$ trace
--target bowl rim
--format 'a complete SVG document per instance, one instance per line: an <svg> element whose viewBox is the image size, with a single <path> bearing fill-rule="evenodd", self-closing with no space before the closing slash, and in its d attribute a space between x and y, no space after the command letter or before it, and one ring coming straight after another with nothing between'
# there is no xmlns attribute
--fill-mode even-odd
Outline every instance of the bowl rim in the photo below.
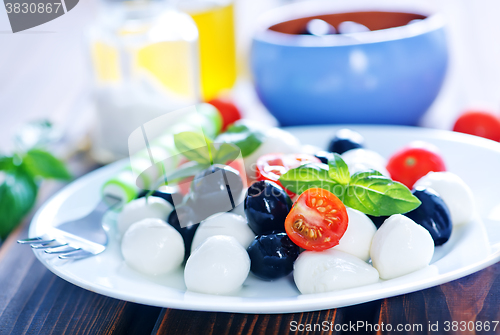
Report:
<svg viewBox="0 0 500 335"><path fill-rule="evenodd" d="M262 14L259 18L253 40L286 46L303 47L329 47L378 43L406 39L444 28L445 20L442 14L429 6L408 4L379 4L357 3L333 3L323 0L311 0L277 7ZM426 19L411 24L366 32L361 32L338 35L315 36L311 35L295 35L269 30L271 26L283 22L305 17L328 14L346 13L355 11L396 12L425 15Z"/></svg>

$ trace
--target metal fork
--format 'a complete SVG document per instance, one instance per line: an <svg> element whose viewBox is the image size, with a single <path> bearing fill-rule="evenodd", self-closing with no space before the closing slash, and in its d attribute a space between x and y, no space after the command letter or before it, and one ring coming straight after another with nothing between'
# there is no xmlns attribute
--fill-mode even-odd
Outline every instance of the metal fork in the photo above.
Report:
<svg viewBox="0 0 500 335"><path fill-rule="evenodd" d="M122 203L122 199L109 195L105 195L93 211L86 216L76 220L66 222L56 227L53 227L43 235L33 238L18 240L17 242L21 244L30 244L33 249L44 249L45 253L50 254L58 254L60 259L80 259L96 255L104 251L108 243L108 237L102 225L102 220L104 215L108 210L116 208Z"/></svg>

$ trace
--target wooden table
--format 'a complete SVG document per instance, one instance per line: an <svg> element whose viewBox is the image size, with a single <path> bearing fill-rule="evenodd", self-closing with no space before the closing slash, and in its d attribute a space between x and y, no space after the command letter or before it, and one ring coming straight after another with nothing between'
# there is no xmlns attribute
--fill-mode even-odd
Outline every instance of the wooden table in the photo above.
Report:
<svg viewBox="0 0 500 335"><path fill-rule="evenodd" d="M153 333L170 334L287 334L311 324L327 325L324 330L299 333L351 333L366 334L375 333L386 334L390 323L395 334L397 325L411 327L412 331L398 333L419 334L423 333L444 334L447 327L446 323L456 321L460 330L460 322L490 322L490 333L500 333L500 325L493 332L493 321L500 321L500 264L496 264L481 271L456 281L414 293L343 308L313 312L269 315L199 312L151 307L110 298L82 289L59 278L46 269L35 257L30 248L17 244L15 240L27 237L28 220L8 238L0 248L0 334L106 334L110 333L145 334ZM61 185L48 184L41 192L39 204L57 190ZM439 332L428 332L428 326L438 322ZM353 327L359 322L365 323L357 332ZM459 332L464 334L485 333L478 331ZM366 324L372 325L373 331L366 331Z"/></svg>

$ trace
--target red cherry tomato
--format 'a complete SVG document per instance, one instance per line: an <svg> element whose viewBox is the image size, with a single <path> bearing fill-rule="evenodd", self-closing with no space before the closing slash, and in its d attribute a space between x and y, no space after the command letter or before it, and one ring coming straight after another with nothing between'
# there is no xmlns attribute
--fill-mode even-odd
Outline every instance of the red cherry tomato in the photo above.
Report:
<svg viewBox="0 0 500 335"><path fill-rule="evenodd" d="M243 160L238 159L233 161L228 161L226 164L231 167L238 171L242 179L245 188L250 184L247 176L245 172L245 169Z"/></svg>
<svg viewBox="0 0 500 335"><path fill-rule="evenodd" d="M299 246L307 250L312 250L319 251L331 248L339 244L339 241L346 231L348 224L348 217L346 208L339 198L330 192L320 188L311 188L302 193L294 204L285 221L285 229L287 234L292 241Z"/></svg>
<svg viewBox="0 0 500 335"><path fill-rule="evenodd" d="M179 190L183 196L189 193L191 183L194 178L192 177L188 177L179 182L177 186L179 187ZM178 167L190 161L185 157L181 157L180 161L179 162Z"/></svg>
<svg viewBox="0 0 500 335"><path fill-rule="evenodd" d="M220 113L223 121L222 126L222 131L226 130L228 126L241 118L241 114L239 110L231 100L227 98L216 98L207 102L214 106Z"/></svg>
<svg viewBox="0 0 500 335"><path fill-rule="evenodd" d="M435 172L446 171L445 164L436 146L422 141L415 141L395 153L389 160L387 165L387 169L394 181L400 182L411 189L417 180L424 176L431 171Z"/></svg>
<svg viewBox="0 0 500 335"><path fill-rule="evenodd" d="M491 113L484 111L476 111L472 110L464 113L457 119L453 128L453 131L474 135L482 137L496 141L500 141L500 119Z"/></svg>
<svg viewBox="0 0 500 335"><path fill-rule="evenodd" d="M256 176L257 180L267 180L272 181L283 187L279 181L279 177L290 169L295 168L303 164L311 162L322 163L317 157L307 154L282 154L278 153L276 154L269 154L261 156L257 161L256 166ZM296 195L295 194L285 189L291 198Z"/></svg>

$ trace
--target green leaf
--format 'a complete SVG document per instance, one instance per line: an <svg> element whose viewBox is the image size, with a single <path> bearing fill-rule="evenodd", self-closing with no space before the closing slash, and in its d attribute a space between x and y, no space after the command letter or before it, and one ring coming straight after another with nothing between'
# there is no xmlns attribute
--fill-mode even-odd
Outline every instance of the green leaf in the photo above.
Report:
<svg viewBox="0 0 500 335"><path fill-rule="evenodd" d="M13 168L14 166L14 160L12 156L0 156L0 171L3 170L9 170Z"/></svg>
<svg viewBox="0 0 500 335"><path fill-rule="evenodd" d="M411 191L401 183L395 182L376 171L372 170L370 171L357 173L353 175L344 195L344 204L349 207L359 210L364 213L375 216L389 216L395 214L406 213L418 207L421 203L418 198L412 195Z"/></svg>
<svg viewBox="0 0 500 335"><path fill-rule="evenodd" d="M288 170L287 172L280 177L279 181L285 188L296 194L300 194L310 188L322 188L327 190L336 195L340 198L344 192L344 186L330 179L328 167L326 164L308 163L296 168Z"/></svg>
<svg viewBox="0 0 500 335"><path fill-rule="evenodd" d="M229 143L223 143L219 145L216 143L212 143L211 147L214 154L213 163L216 164L222 164L226 165L237 159L241 151L236 145Z"/></svg>
<svg viewBox="0 0 500 335"><path fill-rule="evenodd" d="M29 212L35 202L38 188L31 175L21 166L6 172L0 172L0 238L4 239L20 222L23 217Z"/></svg>
<svg viewBox="0 0 500 335"><path fill-rule="evenodd" d="M344 161L339 154L335 153L333 155L333 159L329 159L328 162L329 169L328 173L330 178L338 183L343 185L347 185L351 179L348 167Z"/></svg>
<svg viewBox="0 0 500 335"><path fill-rule="evenodd" d="M174 142L177 150L188 159L192 161L195 161L201 164L211 164L212 160L210 151L209 147L210 141L202 135L195 132L186 131L174 135Z"/></svg>
<svg viewBox="0 0 500 335"><path fill-rule="evenodd" d="M39 176L45 178L59 179L63 180L67 180L71 179L71 175L66 168L64 163L58 159L48 152L40 149L30 149L23 158L22 164L26 169L30 173L34 176Z"/></svg>
<svg viewBox="0 0 500 335"><path fill-rule="evenodd" d="M228 128L225 132L221 134L216 138L214 142L219 143L224 143L222 142L233 144L239 147L241 151L242 157L247 157L257 149L262 143L265 137L265 135L262 131L251 126L247 124L237 122Z"/></svg>

